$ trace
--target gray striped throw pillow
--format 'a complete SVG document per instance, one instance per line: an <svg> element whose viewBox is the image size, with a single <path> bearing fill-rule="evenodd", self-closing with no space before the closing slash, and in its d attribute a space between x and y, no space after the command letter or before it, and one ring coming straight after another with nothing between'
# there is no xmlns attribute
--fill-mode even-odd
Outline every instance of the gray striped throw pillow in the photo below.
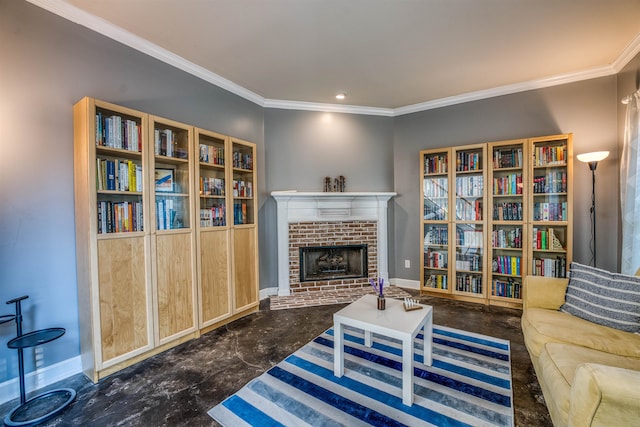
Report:
<svg viewBox="0 0 640 427"><path fill-rule="evenodd" d="M620 274L572 262L570 268L570 278L564 303L559 310L598 324L630 332L640 332L640 277Z"/></svg>

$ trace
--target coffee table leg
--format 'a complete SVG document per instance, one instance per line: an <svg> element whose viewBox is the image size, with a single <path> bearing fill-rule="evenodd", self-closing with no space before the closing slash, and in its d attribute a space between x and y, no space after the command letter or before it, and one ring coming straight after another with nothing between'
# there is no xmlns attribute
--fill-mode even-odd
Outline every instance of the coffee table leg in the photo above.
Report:
<svg viewBox="0 0 640 427"><path fill-rule="evenodd" d="M370 331L365 330L364 333L365 346L368 347L372 347L372 332Z"/></svg>
<svg viewBox="0 0 640 427"><path fill-rule="evenodd" d="M432 366L432 362L433 326L432 318L434 313L431 311L427 317L426 322L423 328L423 363L428 366Z"/></svg>
<svg viewBox="0 0 640 427"><path fill-rule="evenodd" d="M340 323L335 323L334 326L334 375L338 377L342 377L344 373L344 366L343 331L343 325Z"/></svg>
<svg viewBox="0 0 640 427"><path fill-rule="evenodd" d="M403 339L402 343L403 347L403 355L402 386L403 404L410 406L413 404L413 359L413 352L412 337L410 336L407 338Z"/></svg>

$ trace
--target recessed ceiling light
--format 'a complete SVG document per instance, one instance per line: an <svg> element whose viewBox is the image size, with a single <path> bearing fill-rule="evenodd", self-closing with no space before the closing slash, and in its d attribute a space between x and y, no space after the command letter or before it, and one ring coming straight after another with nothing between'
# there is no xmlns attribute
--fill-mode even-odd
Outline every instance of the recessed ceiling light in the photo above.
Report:
<svg viewBox="0 0 640 427"><path fill-rule="evenodd" d="M346 93L340 93L336 95L336 99L340 100L344 100L346 97Z"/></svg>

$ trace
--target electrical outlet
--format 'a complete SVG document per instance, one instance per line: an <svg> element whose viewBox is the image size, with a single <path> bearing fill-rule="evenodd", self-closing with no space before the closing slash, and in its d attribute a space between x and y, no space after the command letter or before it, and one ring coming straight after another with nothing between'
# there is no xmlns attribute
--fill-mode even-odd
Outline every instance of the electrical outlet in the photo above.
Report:
<svg viewBox="0 0 640 427"><path fill-rule="evenodd" d="M405 260L405 268L410 268L410 260L406 259L408 260Z"/></svg>

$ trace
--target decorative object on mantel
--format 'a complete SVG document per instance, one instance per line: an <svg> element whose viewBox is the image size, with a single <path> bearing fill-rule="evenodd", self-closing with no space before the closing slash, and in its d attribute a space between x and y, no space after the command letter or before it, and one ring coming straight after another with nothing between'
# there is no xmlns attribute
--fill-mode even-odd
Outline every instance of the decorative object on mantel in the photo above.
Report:
<svg viewBox="0 0 640 427"><path fill-rule="evenodd" d="M334 183L332 186L332 181L330 177L324 177L324 183L323 192L346 192L346 179L342 174L340 176L334 179Z"/></svg>
<svg viewBox="0 0 640 427"><path fill-rule="evenodd" d="M375 291L378 296L377 301L377 310L385 310L386 306L386 301L384 295L384 278L380 278L375 282L374 279L370 279L370 282Z"/></svg>

